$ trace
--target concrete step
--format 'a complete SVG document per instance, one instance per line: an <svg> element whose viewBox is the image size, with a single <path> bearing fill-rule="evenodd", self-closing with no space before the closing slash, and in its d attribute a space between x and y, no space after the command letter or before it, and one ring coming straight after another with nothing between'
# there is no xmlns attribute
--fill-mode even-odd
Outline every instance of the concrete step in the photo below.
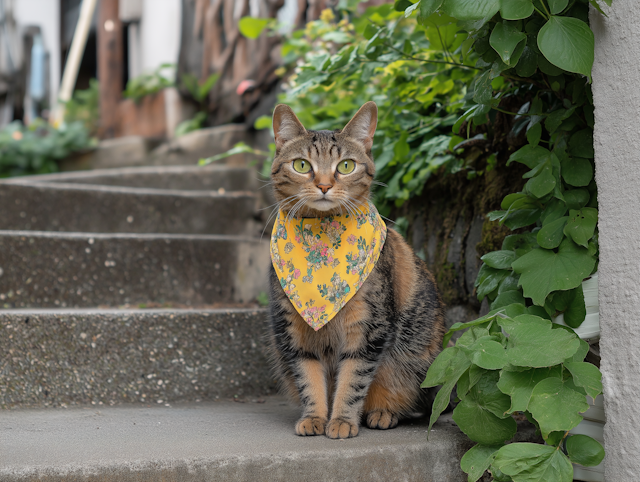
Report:
<svg viewBox="0 0 640 482"><path fill-rule="evenodd" d="M0 205L7 207L0 212L0 230L60 231L98 233L161 233L259 235L261 228L257 219L257 197L253 192L195 191L95 185L66 182L33 182L24 180L20 182L0 181Z"/></svg>
<svg viewBox="0 0 640 482"><path fill-rule="evenodd" d="M267 289L267 275L270 263L267 239L232 236L207 235L59 233L32 231L0 231L0 306L10 308L118 306L157 303L172 303L180 305L192 305L248 302Z"/></svg>
<svg viewBox="0 0 640 482"><path fill-rule="evenodd" d="M467 481L459 466L459 459L472 444L447 416L442 416L427 439L427 420L403 422L394 430L382 431L362 428L358 437L345 440L331 440L323 436L299 438L292 430L300 412L279 398L268 398L257 402L237 403L226 401L178 405L95 407L65 409L5 411L0 419L0 479L4 482L142 482L287 481L291 482L400 481L449 482ZM521 436L533 438L529 428Z"/></svg>
<svg viewBox="0 0 640 482"><path fill-rule="evenodd" d="M266 309L162 310L1 310L0 318L0 407L62 407L80 404L106 406L128 402L171 403L178 401L229 399L251 399L274 393L275 387L266 359L263 341L266 327ZM0 442L0 455L5 451Z"/></svg>
<svg viewBox="0 0 640 482"><path fill-rule="evenodd" d="M215 165L203 166L156 166L104 169L59 173L7 179L3 182L15 184L52 183L72 183L111 186L176 190L212 191L222 189L226 191L252 191L258 187L258 175L256 170L246 168Z"/></svg>

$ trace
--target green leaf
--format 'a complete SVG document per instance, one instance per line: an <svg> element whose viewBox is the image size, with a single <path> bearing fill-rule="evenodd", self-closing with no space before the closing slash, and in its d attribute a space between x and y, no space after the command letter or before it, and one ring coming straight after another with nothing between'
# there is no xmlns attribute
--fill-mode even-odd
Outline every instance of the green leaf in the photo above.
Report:
<svg viewBox="0 0 640 482"><path fill-rule="evenodd" d="M568 431L578 425L583 419L579 414L586 411L589 407L584 395L569 388L558 378L547 378L536 385L532 393L528 409L539 424L543 437L546 438L551 431ZM558 329L553 331L557 333Z"/></svg>
<svg viewBox="0 0 640 482"><path fill-rule="evenodd" d="M575 243L584 247L588 247L588 241L593 237L598 219L598 210L594 208L585 207L580 210L570 210L569 217L566 227L564 229L564 233L574 241Z"/></svg>
<svg viewBox="0 0 640 482"><path fill-rule="evenodd" d="M582 362L585 358L587 354L589 351L589 345L586 341L582 340L580 340L580 346L578 350L571 358L572 359L568 359L563 363L574 362Z"/></svg>
<svg viewBox="0 0 640 482"><path fill-rule="evenodd" d="M593 178L594 171L591 160L577 157L568 157L561 161L562 165L562 177L570 186L581 187L588 186Z"/></svg>
<svg viewBox="0 0 640 482"><path fill-rule="evenodd" d="M573 478L573 468L565 455L554 447L531 443L512 443L501 448L495 456L492 466L497 468L503 473L512 477L515 482L571 482Z"/></svg>
<svg viewBox="0 0 640 482"><path fill-rule="evenodd" d="M539 146L534 146L527 144L509 157L507 164L508 165L512 162L518 162L523 164L532 169L550 158L551 154L549 150Z"/></svg>
<svg viewBox="0 0 640 482"><path fill-rule="evenodd" d="M479 104L489 104L492 98L493 90L491 83L492 79L491 76L491 72L492 71L488 70L483 73L476 79L474 95L473 100Z"/></svg>
<svg viewBox="0 0 640 482"><path fill-rule="evenodd" d="M495 300L491 304L491 309L494 310L506 306L517 303L525 305L525 299L522 294L520 290L508 290L499 293Z"/></svg>
<svg viewBox="0 0 640 482"><path fill-rule="evenodd" d="M444 383L446 379L446 375L447 369L451 366L453 361L456 357L461 356L457 347L448 347L443 350L435 359L430 366L426 375L426 377L421 386L423 388L433 387Z"/></svg>
<svg viewBox="0 0 640 482"><path fill-rule="evenodd" d="M443 0L420 0L420 8L418 16L418 21L422 24L442 5Z"/></svg>
<svg viewBox="0 0 640 482"><path fill-rule="evenodd" d="M594 399L601 393L603 388L601 378L602 380L602 375L600 371L596 366L586 362L569 362L564 364L564 365L572 374L575 385L584 388L587 395Z"/></svg>
<svg viewBox="0 0 640 482"><path fill-rule="evenodd" d="M405 15L405 18L407 18L419 7L419 3L421 2L419 2L415 4L410 4L406 7L404 11Z"/></svg>
<svg viewBox="0 0 640 482"><path fill-rule="evenodd" d="M552 377L560 378L562 373L561 367L557 366L556 367L532 369L519 372L503 370L500 375L500 379L497 385L500 390L511 397L511 405L509 409L509 414L518 411L523 412L527 410L532 391L539 382L547 378Z"/></svg>
<svg viewBox="0 0 640 482"><path fill-rule="evenodd" d="M552 199L547 205L541 216L542 225L544 226L562 217L566 214L567 210L566 204L562 201L558 199Z"/></svg>
<svg viewBox="0 0 640 482"><path fill-rule="evenodd" d="M593 138L593 130L588 128L574 133L569 140L569 153L573 156L593 159L594 155Z"/></svg>
<svg viewBox="0 0 640 482"><path fill-rule="evenodd" d="M585 466L597 466L603 461L605 454L604 448L602 446L597 440L585 435L578 434L569 436L566 441L566 449L570 460L575 463Z"/></svg>
<svg viewBox="0 0 640 482"><path fill-rule="evenodd" d="M465 453L461 460L460 464L463 471L468 474L468 482L476 482L490 466L494 458L495 454L503 445L487 445L477 444Z"/></svg>
<svg viewBox="0 0 640 482"><path fill-rule="evenodd" d="M272 118L270 116L264 115L259 117L258 117L254 123L254 129L258 130L265 129L271 127L272 122Z"/></svg>
<svg viewBox="0 0 640 482"><path fill-rule="evenodd" d="M239 20L238 26L241 33L244 36L251 39L257 39L260 35L266 26L270 23L271 19L258 18L250 17L244 17Z"/></svg>
<svg viewBox="0 0 640 482"><path fill-rule="evenodd" d="M579 327L586 318L586 308L582 285L581 285L569 292L568 303L564 313L564 322L569 326L573 328Z"/></svg>
<svg viewBox="0 0 640 482"><path fill-rule="evenodd" d="M496 24L490 36L490 44L499 55L504 63L508 65L512 65L511 62L512 55L518 44L526 38L526 34L521 32L509 23L504 22Z"/></svg>
<svg viewBox="0 0 640 482"><path fill-rule="evenodd" d="M564 330L552 330L552 322L533 315L521 315L512 319L508 318L498 318L498 323L509 336L507 343L507 359L510 364L516 366L538 368L547 367L561 363L575 353L580 345L579 338L574 334Z"/></svg>
<svg viewBox="0 0 640 482"><path fill-rule="evenodd" d="M589 201L590 197L589 192L585 189L575 189L569 190L564 192L564 197L566 205L570 209L578 210L587 205Z"/></svg>
<svg viewBox="0 0 640 482"><path fill-rule="evenodd" d="M454 408L453 418L457 425L468 437L477 442L486 445L492 445L502 443L512 437L516 432L516 423L509 415L505 414L510 404L510 398L497 389L498 373L493 371L485 373L480 381L470 390L468 395Z"/></svg>
<svg viewBox="0 0 640 482"><path fill-rule="evenodd" d="M529 17L533 12L534 8L531 0L500 0L500 13L502 18L506 20L517 20Z"/></svg>
<svg viewBox="0 0 640 482"><path fill-rule="evenodd" d="M534 146L538 145L541 137L542 131L542 127L541 123L537 123L528 128L526 132L527 139L529 143Z"/></svg>
<svg viewBox="0 0 640 482"><path fill-rule="evenodd" d="M567 7L569 0L548 0L549 7L552 15L555 15L561 12Z"/></svg>
<svg viewBox="0 0 640 482"><path fill-rule="evenodd" d="M561 243L557 253L541 248L532 250L512 263L513 270L521 275L520 282L525 296L531 298L536 305L543 306L547 295L552 291L573 289L581 284L582 280L590 275L595 265L595 259L589 254L588 250L578 246L570 240L565 238Z"/></svg>
<svg viewBox="0 0 640 482"><path fill-rule="evenodd" d="M542 227L537 234L537 242L542 248L549 249L553 249L558 247L564 237L564 233L563 231L569 217L564 216Z"/></svg>
<svg viewBox="0 0 640 482"><path fill-rule="evenodd" d="M497 13L500 7L500 0L445 0L443 4L442 9L446 14L459 20L480 20L489 19Z"/></svg>
<svg viewBox="0 0 640 482"><path fill-rule="evenodd" d="M463 350L471 361L476 365L487 370L497 370L503 368L507 362L507 358L505 350L501 343L491 339L491 337L484 337L479 339L468 347L463 348Z"/></svg>
<svg viewBox="0 0 640 482"><path fill-rule="evenodd" d="M538 55L531 47L525 46L518 62L516 66L516 72L519 76L524 77L529 77L533 75L536 71L538 66Z"/></svg>
<svg viewBox="0 0 640 482"><path fill-rule="evenodd" d="M470 367L471 363L461 351L458 356L453 357L450 364L446 369L445 376L446 381L436 395L433 403L428 430L429 431L440 415L446 408L449 405L451 393L459 379ZM422 388L429 387L423 383Z"/></svg>
<svg viewBox="0 0 640 482"><path fill-rule="evenodd" d="M556 180L552 172L552 168L550 162L546 162L542 167L537 175L533 177L526 183L525 188L527 190L537 198L539 199L545 196L555 188L556 184Z"/></svg>
<svg viewBox="0 0 640 482"><path fill-rule="evenodd" d="M477 288L476 293L479 300L481 300L496 289L501 281L510 273L505 270L497 270L486 265L482 265L479 271L475 284Z"/></svg>
<svg viewBox="0 0 640 482"><path fill-rule="evenodd" d="M551 16L548 21L540 30L538 36L538 46L541 52L551 64L570 72L580 73L591 79L591 71L594 59L594 38L593 33L585 22L573 17L565 17Z"/></svg>
<svg viewBox="0 0 640 482"><path fill-rule="evenodd" d="M490 267L498 269L510 269L512 261L515 259L515 255L514 251L502 250L491 252L481 257L481 260L485 263Z"/></svg>
<svg viewBox="0 0 640 482"><path fill-rule="evenodd" d="M394 10L398 11L399 12L403 12L408 8L412 6L414 4L409 0L396 0L394 4Z"/></svg>

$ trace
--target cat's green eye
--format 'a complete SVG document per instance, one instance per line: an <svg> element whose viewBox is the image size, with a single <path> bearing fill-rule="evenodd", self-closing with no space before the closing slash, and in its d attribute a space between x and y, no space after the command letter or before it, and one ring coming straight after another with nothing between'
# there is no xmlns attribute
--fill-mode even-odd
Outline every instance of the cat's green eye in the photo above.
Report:
<svg viewBox="0 0 640 482"><path fill-rule="evenodd" d="M299 173L305 174L311 171L311 165L309 161L302 159L298 159L293 162L293 169Z"/></svg>
<svg viewBox="0 0 640 482"><path fill-rule="evenodd" d="M348 160L341 160L337 166L337 171L341 174L349 174L353 172L355 168L356 165L354 161L350 159L346 159Z"/></svg>

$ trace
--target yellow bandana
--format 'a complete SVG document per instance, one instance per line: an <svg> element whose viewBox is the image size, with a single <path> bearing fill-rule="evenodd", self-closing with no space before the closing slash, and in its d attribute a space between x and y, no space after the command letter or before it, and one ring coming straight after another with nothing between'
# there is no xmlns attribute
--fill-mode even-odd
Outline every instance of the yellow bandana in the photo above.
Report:
<svg viewBox="0 0 640 482"><path fill-rule="evenodd" d="M283 289L296 309L309 325L316 331L329 322L356 293L368 277L379 257L387 235L387 228L374 206L370 205L362 208L355 217L347 214L322 218L294 218L287 220L287 215L280 210L273 229L270 246L272 263Z"/></svg>

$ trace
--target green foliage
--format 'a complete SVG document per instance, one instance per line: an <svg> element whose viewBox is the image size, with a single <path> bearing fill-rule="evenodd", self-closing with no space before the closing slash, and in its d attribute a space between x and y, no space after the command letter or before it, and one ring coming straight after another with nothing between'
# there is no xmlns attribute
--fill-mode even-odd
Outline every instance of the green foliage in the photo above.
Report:
<svg viewBox="0 0 640 482"><path fill-rule="evenodd" d="M163 89L175 85L172 79L174 75L175 65L171 64L163 64L154 71L150 73L146 73L129 80L123 93L124 97L132 99L137 102L145 96L155 94Z"/></svg>
<svg viewBox="0 0 640 482"><path fill-rule="evenodd" d="M586 351L582 348L584 343L571 330L555 329L551 321L528 314L512 316L505 313L515 314L520 310L514 304L470 323L454 325L451 330L467 329L454 346L446 348L434 361L422 386L429 387L444 384L437 396L430 422L430 427L447 405L437 403L442 390L449 396L452 386L457 383L459 402L453 413L453 419L467 436L477 443L462 459L461 466L469 475L469 480L476 482L488 468L495 475L500 473L514 481L571 480L574 473L570 462L597 465L604 455L598 442L583 435L571 442L572 456L562 444L569 432L582 420L580 414L590 408L585 398L585 392L593 398L603 391L597 367L583 361ZM516 412L526 413L537 425L548 446L523 443L504 444L516 434L516 424L512 416Z"/></svg>
<svg viewBox="0 0 640 482"><path fill-rule="evenodd" d="M73 152L85 150L93 146L94 142L82 122L77 121L65 124L58 129L51 126L42 119L38 119L27 127L17 121L12 123L0 130L0 177L20 176L30 174L44 174L58 171L57 161L61 160Z"/></svg>
<svg viewBox="0 0 640 482"><path fill-rule="evenodd" d="M97 136L99 119L99 84L97 79L90 79L90 85L88 89L80 90L76 90L73 94L73 98L64 104L65 112L65 123L72 124L78 121L82 123L91 136Z"/></svg>
<svg viewBox="0 0 640 482"><path fill-rule="evenodd" d="M197 105L198 111L193 118L181 122L176 128L175 132L176 138L193 131L200 129L205 125L207 118L207 102L209 93L215 86L219 78L219 73L212 74L203 82L199 82L196 76L187 73L180 75L180 83L183 89L186 90Z"/></svg>

